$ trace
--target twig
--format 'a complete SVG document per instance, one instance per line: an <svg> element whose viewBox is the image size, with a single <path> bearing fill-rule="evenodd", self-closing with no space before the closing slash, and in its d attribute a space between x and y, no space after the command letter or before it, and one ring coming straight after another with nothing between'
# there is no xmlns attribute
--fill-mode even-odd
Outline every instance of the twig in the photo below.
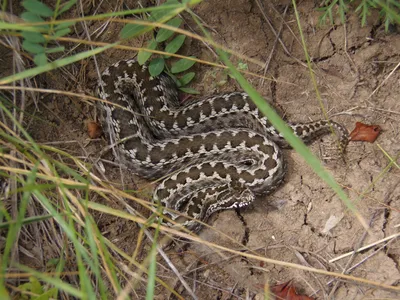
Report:
<svg viewBox="0 0 400 300"><path fill-rule="evenodd" d="M349 272L349 267L353 261L355 257L357 252L353 252L350 259L347 261L346 265L343 269L342 274L348 274ZM366 237L368 232L365 230L363 234L357 243L355 247L356 249L360 249L360 248L364 241ZM337 289L339 285L340 281L336 281L335 285L333 287L328 296L328 299L332 299L333 296ZM369 227L371 227L378 213L375 211L372 216L369 222Z"/></svg>
<svg viewBox="0 0 400 300"><path fill-rule="evenodd" d="M355 251L349 252L340 256L337 257L329 261L331 263L349 256L355 253L358 253L368 249L375 246L379 244L390 240L396 238L400 236L400 233L396 233L385 238L377 241L373 243L360 248Z"/></svg>
<svg viewBox="0 0 400 300"><path fill-rule="evenodd" d="M369 100L383 85L393 74L399 67L400 65L400 61L389 74L378 86L367 98L365 101L366 101L372 105L373 105Z"/></svg>
<svg viewBox="0 0 400 300"><path fill-rule="evenodd" d="M271 60L277 44L280 35L283 28L284 20L284 16L285 18L288 7L288 4L285 8L282 19L282 22L277 35L275 39L274 43L267 60L264 67L264 71L263 76L265 77ZM265 80L263 77L260 82L261 87L264 84Z"/></svg>
<svg viewBox="0 0 400 300"><path fill-rule="evenodd" d="M263 6L260 0L256 0L256 2L265 20L269 26L271 31L272 31L277 38L284 51L287 55L293 59L301 65L307 68L308 68L307 65L297 58L292 55L286 47L282 40L279 37L279 35L274 28L272 24L268 18L264 11Z"/></svg>

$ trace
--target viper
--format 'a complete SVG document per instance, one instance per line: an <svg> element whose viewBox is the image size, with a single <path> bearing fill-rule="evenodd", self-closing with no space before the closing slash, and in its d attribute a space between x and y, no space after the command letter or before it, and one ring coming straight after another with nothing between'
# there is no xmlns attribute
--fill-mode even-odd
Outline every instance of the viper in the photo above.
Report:
<svg viewBox="0 0 400 300"><path fill-rule="evenodd" d="M164 206L165 223L169 225L179 223L194 231L201 229L199 221L204 222L214 213L221 210L244 207L252 203L257 195L271 193L281 184L286 172L286 164L281 149L289 147L288 143L259 110L246 93L236 92L210 96L193 101L184 105L180 104L177 87L173 79L164 73L156 77L150 76L146 65L139 65L135 59L118 62L104 70L98 85L98 96L105 101L100 102L102 125L110 140L117 148L122 159L121 163L126 163L135 174L150 179L163 178L154 191L153 199ZM308 144L318 137L329 132L331 127L338 133L342 147L346 146L349 136L345 127L337 122L321 120L309 123L288 123L294 134Z"/></svg>

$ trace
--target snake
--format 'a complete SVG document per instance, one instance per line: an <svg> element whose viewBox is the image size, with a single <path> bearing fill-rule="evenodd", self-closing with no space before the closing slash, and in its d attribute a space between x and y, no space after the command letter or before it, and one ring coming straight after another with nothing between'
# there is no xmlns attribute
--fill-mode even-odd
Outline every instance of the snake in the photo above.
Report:
<svg viewBox="0 0 400 300"><path fill-rule="evenodd" d="M244 92L233 92L203 97L181 104L177 86L173 78L164 72L157 76L151 76L146 64L141 65L134 58L120 61L106 68L101 75L97 88L99 103L101 124L115 150L114 155L135 174L143 178L160 180L153 193L153 200L163 206L163 223L170 226L181 225L192 231L198 231L211 215L218 211L245 207L254 202L257 196L270 194L280 186L286 174L287 166L282 149L290 148L289 144ZM329 120L319 120L306 123L287 123L292 132L305 143L309 143L334 129L338 136L342 147L346 147L349 137L347 129L339 123Z"/></svg>

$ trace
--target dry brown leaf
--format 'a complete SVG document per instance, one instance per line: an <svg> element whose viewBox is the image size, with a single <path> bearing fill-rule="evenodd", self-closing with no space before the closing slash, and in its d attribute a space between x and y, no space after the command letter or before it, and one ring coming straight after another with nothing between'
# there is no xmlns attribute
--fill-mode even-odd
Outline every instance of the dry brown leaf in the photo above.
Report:
<svg viewBox="0 0 400 300"><path fill-rule="evenodd" d="M313 298L303 295L298 295L291 281L290 281L288 282L271 287L271 292L275 295L275 299L292 300L313 300Z"/></svg>
<svg viewBox="0 0 400 300"><path fill-rule="evenodd" d="M380 126L376 125L370 125L364 124L360 122L356 122L356 126L354 130L350 133L350 141L363 141L373 143L381 132L381 130Z"/></svg>
<svg viewBox="0 0 400 300"><path fill-rule="evenodd" d="M92 121L89 121L87 124L87 129L88 135L91 139L95 139L100 137L102 134L102 129L100 125L96 122Z"/></svg>

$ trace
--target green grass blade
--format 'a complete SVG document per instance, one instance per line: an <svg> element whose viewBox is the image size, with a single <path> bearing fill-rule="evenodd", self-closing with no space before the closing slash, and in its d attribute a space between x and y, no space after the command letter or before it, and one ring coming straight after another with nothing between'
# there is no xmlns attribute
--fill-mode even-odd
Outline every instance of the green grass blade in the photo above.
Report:
<svg viewBox="0 0 400 300"><path fill-rule="evenodd" d="M21 225L28 225L34 223L35 223L49 219L53 218L52 217L52 215L48 215L42 215L31 217L26 218L21 221ZM11 225L17 222L18 221L10 221L8 222L0 223L0 229L5 229L10 227L10 225Z"/></svg>
<svg viewBox="0 0 400 300"><path fill-rule="evenodd" d="M57 68L68 65L72 63L76 62L100 53L117 45L117 43L115 43L80 53L61 59L55 61L44 65L29 69L25 71L0 79L0 84L7 84L13 82L30 77L32 77L45 72L48 72Z"/></svg>
<svg viewBox="0 0 400 300"><path fill-rule="evenodd" d="M11 253L12 248L15 242L17 242L16 238L19 236L18 233L22 227L22 221L24 218L32 192L30 191L25 191L22 196L22 198L19 204L17 218L15 222L10 224L9 229L7 233L6 242L2 255L1 262L1 272L2 276L0 278L0 285L4 285L5 275L9 266L8 263L13 263L9 261ZM28 184L32 184L36 179L37 165L35 165L32 171L28 176L27 181Z"/></svg>
<svg viewBox="0 0 400 300"><path fill-rule="evenodd" d="M154 294L156 278L157 255L157 251L158 237L160 229L161 221L161 217L160 219L159 217L157 226L155 231L154 238L150 252L149 257L150 263L149 261L148 279L146 293L146 300L150 300L154 299ZM160 204L157 209L160 215L162 214L162 207Z"/></svg>

